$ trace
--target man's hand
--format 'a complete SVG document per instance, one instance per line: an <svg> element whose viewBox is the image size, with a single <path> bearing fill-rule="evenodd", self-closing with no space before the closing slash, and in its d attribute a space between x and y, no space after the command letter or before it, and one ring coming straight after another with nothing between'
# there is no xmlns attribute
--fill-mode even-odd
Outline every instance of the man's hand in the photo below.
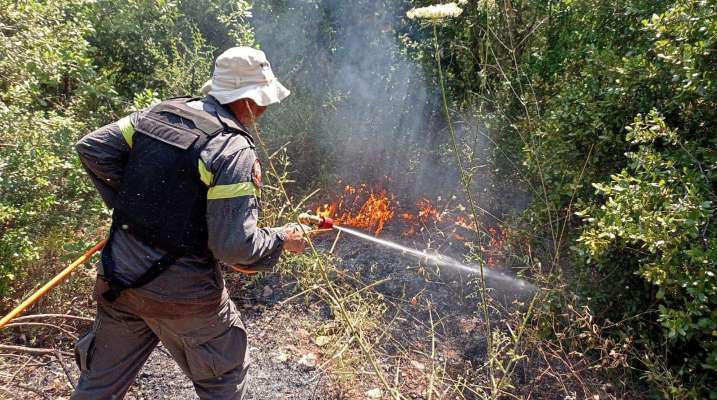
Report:
<svg viewBox="0 0 717 400"><path fill-rule="evenodd" d="M304 251L306 244L305 235L313 229L310 226L296 223L291 223L281 227L284 238L284 244L283 246L284 250L294 253L300 253Z"/></svg>

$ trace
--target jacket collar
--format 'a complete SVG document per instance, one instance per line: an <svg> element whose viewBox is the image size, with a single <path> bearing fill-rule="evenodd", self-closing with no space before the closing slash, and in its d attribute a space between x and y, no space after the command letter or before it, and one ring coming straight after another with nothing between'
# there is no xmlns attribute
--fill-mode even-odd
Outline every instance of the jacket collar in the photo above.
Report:
<svg viewBox="0 0 717 400"><path fill-rule="evenodd" d="M247 135L251 136L249 131L233 114L228 108L220 103L217 99L210 95L208 95L201 100L206 105L210 105L210 110L207 110L205 105L205 111L213 112L225 126L242 132Z"/></svg>

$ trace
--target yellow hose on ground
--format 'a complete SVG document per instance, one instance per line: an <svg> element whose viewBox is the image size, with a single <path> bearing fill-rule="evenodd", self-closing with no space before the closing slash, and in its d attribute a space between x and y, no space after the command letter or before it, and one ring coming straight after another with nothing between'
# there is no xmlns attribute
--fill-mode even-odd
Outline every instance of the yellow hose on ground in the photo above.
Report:
<svg viewBox="0 0 717 400"><path fill-rule="evenodd" d="M94 254L105 246L107 239L103 239L96 244L57 275L53 278L0 320L0 330L27 308L36 302L51 289L68 277L77 267L85 262ZM248 274L256 273L256 271L241 268L240 266L231 266L236 271ZM331 231L331 229L318 229L307 233L310 234L316 234Z"/></svg>
<svg viewBox="0 0 717 400"><path fill-rule="evenodd" d="M0 330L27 308L36 302L51 289L68 277L78 266L86 262L91 256L104 247L106 243L106 239L103 239L89 249L80 257L40 288L4 317L0 321Z"/></svg>

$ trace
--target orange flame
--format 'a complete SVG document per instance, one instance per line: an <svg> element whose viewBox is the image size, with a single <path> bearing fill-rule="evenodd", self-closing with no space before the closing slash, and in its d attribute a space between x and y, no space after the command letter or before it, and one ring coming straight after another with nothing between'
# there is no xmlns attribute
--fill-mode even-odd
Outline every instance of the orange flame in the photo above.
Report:
<svg viewBox="0 0 717 400"><path fill-rule="evenodd" d="M371 187L365 184L347 185L343 188L343 192L333 201L323 204L316 208L316 215L333 218L336 224L371 230L377 236L383 231L387 223L397 217L405 224L401 235L412 236L429 228L435 228L445 233L447 238L457 241L477 241L488 267L494 268L503 257L509 233L498 227L486 226L477 226L466 213L465 208L459 204L448 207L449 201L442 201L440 197L434 202L423 196L416 202L414 210L403 208L398 213L399 205L395 195L380 187ZM478 240L480 236L489 240Z"/></svg>
<svg viewBox="0 0 717 400"><path fill-rule="evenodd" d="M385 224L394 217L395 211L395 196L388 194L386 190L375 191L369 190L364 183L358 187L348 185L344 188L344 192L337 201L325 204L316 210L317 215L321 216L334 218L337 224L341 224L373 230L375 235L379 235L384 228ZM349 196L351 204L344 200ZM367 194L368 198L362 200Z"/></svg>
<svg viewBox="0 0 717 400"><path fill-rule="evenodd" d="M383 231L387 223L398 216L404 224L402 235L413 236L431 226L446 233L446 237L456 241L474 241L478 236L490 238L486 241L478 241L488 267L495 267L505 250L508 235L501 228L489 226L478 229L472 219L465 213L465 209L460 203L449 208L447 202L437 198L435 204L427 198L420 198L415 205L415 214L405 209L398 213L399 206L395 195L382 188L371 188L366 184L346 185L342 193L333 201L323 204L316 208L316 215L333 218L338 225L345 225L370 230L377 236Z"/></svg>
<svg viewBox="0 0 717 400"><path fill-rule="evenodd" d="M416 204L416 206L418 209L418 216L421 221L425 223L430 221L443 222L444 217L445 213L441 211L441 212L433 205L429 199L425 198L420 198Z"/></svg>

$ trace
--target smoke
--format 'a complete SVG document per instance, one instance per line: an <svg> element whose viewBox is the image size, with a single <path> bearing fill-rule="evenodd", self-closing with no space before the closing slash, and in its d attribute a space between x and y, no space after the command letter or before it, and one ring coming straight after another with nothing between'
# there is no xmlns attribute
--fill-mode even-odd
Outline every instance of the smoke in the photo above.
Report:
<svg viewBox="0 0 717 400"><path fill-rule="evenodd" d="M429 28L421 31L404 16L409 3L399 0L274 0L255 4L254 24L257 41L268 56L277 75L293 94L280 105L270 107L261 122L273 149L289 143L288 149L298 187L329 189L322 192L333 199L330 187L337 182L381 184L397 195L401 205L411 209L421 197L450 199L455 194L458 198L451 206L462 202L463 193L454 154L450 150L450 137L445 123L437 78L409 49L404 35L431 35ZM454 120L464 162L471 172L471 186L481 207L499 216L522 209L526 198L513 195L522 191L507 183L505 192L496 187L496 182L509 182L493 165L494 147L481 115L455 114ZM488 225L497 221L485 216ZM434 56L432 49L422 57Z"/></svg>
<svg viewBox="0 0 717 400"><path fill-rule="evenodd" d="M461 192L454 155L449 151L449 137L443 116L439 88L433 74L427 74L422 63L408 49L404 36L430 35L430 29L419 30L404 16L409 3L399 0L276 0L256 3L253 22L258 43L267 54L279 79L292 90L292 95L280 105L270 107L262 123L274 149L287 143L295 177L301 188L329 187L340 180L344 182L384 183L389 177L391 190L409 205L421 196L446 198ZM491 159L493 149L480 116L463 115L455 119L462 150L473 175L472 185L484 208L501 211L518 208L505 199L513 194L497 194ZM432 58L432 50L423 56Z"/></svg>
<svg viewBox="0 0 717 400"><path fill-rule="evenodd" d="M436 130L430 127L435 116L437 93L427 85L420 63L409 58L399 42L399 28L403 25L405 10L401 1L287 0L280 5L260 6L255 11L256 38L268 55L278 75L294 93L286 102L267 113L267 128L278 142L292 140L300 180L310 182L315 180L377 182L389 177L393 179L392 188L398 186L413 193L426 191L425 176L429 170L434 177L439 168L436 162Z"/></svg>

